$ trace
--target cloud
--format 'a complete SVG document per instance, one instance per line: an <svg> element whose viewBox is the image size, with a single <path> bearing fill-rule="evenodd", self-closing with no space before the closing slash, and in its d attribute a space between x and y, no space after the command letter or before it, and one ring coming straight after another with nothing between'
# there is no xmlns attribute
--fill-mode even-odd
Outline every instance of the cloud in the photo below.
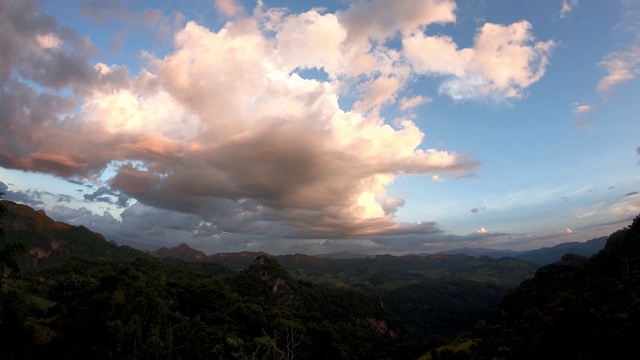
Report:
<svg viewBox="0 0 640 360"><path fill-rule="evenodd" d="M192 216L183 224L206 223L214 231L248 235L268 233L291 238L327 238L331 237L422 234L433 230L424 223L399 223L393 217L405 200L388 194L386 188L399 175L434 173L462 176L475 170L479 164L468 155L422 147L424 133L410 119L399 119L390 125L373 109L392 103L405 82L392 59L399 54L382 46L357 56L372 56L372 68L353 62L360 43L342 47L345 41L374 41L436 22L452 21L452 3L447 1L410 2L417 10L412 12L394 3L373 2L374 13L356 2L345 13L320 15L317 11L280 17L267 33L261 18L240 18L215 32L191 21L175 34L173 51L159 58L146 53L149 67L132 76L126 68L117 65L91 64L79 49L67 47L68 38L59 35L65 45L58 48L64 59L76 59L91 74L85 78L70 77L64 82L79 90L72 94L40 91L15 78L5 80L0 105L4 131L0 148L0 166L51 173L68 179L93 179L105 175L109 185L84 196L88 201L106 201L123 206L133 197L143 205ZM361 92L351 111L338 107L343 82L357 81ZM290 30L299 26L313 36L300 56L288 55L287 45L299 41ZM330 76L326 81L301 78L294 70L325 66ZM359 10L387 20L383 8L401 16L392 23L363 23ZM14 61L5 65L19 74L22 68L37 69L38 64L24 64ZM37 46L36 34L57 34L55 25L43 31L35 31L29 40ZM356 78L350 78L351 69L385 69L389 71L364 74L355 70ZM365 30L372 36L361 40L357 32ZM54 84L44 81L39 86L55 90ZM330 34L319 36L325 29L334 29Z"/></svg>
<svg viewBox="0 0 640 360"><path fill-rule="evenodd" d="M568 13L572 12L574 8L578 5L578 0L563 0L560 12L559 13L560 18L564 18Z"/></svg>
<svg viewBox="0 0 640 360"><path fill-rule="evenodd" d="M438 175L432 175L432 182L443 183L445 180Z"/></svg>
<svg viewBox="0 0 640 360"><path fill-rule="evenodd" d="M640 69L640 47L633 47L627 50L611 53L601 62L597 64L604 68L608 74L601 79L596 89L599 93L608 94L617 86L635 79Z"/></svg>
<svg viewBox="0 0 640 360"><path fill-rule="evenodd" d="M368 38L378 41L382 41L400 32L404 34L408 34L419 28L435 23L447 23L455 21L456 2L448 0L410 0L398 1L372 0L368 1L360 0L353 3L348 10L338 14L347 29L349 34L349 42Z"/></svg>
<svg viewBox="0 0 640 360"><path fill-rule="evenodd" d="M409 98L405 97L404 97L400 100L400 104L399 109L402 110L406 110L415 108L425 103L427 103L431 102L431 99L427 97L424 97L420 95Z"/></svg>
<svg viewBox="0 0 640 360"><path fill-rule="evenodd" d="M84 194L84 199L88 201L98 201L116 205L123 207L126 207L130 199L130 198L111 189L105 186L102 186L92 193L90 194ZM113 199L115 196L115 200Z"/></svg>
<svg viewBox="0 0 640 360"><path fill-rule="evenodd" d="M569 234L573 233L573 230L569 228L566 228L557 232L560 234Z"/></svg>
<svg viewBox="0 0 640 360"><path fill-rule="evenodd" d="M583 119L590 113L595 110L595 107L590 105L577 105L574 110L573 114L575 121L576 126L583 128L585 127L589 127L593 124L590 121Z"/></svg>
<svg viewBox="0 0 640 360"><path fill-rule="evenodd" d="M593 111L594 109L594 107L589 105L578 105L574 110L574 115L578 115Z"/></svg>
<svg viewBox="0 0 640 360"><path fill-rule="evenodd" d="M631 36L631 43L624 48L610 53L606 55L604 60L598 63L599 66L605 69L607 73L599 82L596 91L605 96L610 95L614 88L635 79L640 71L640 7L638 3L634 1L621 1L621 10L622 18L617 27L621 29Z"/></svg>
<svg viewBox="0 0 640 360"><path fill-rule="evenodd" d="M484 228L481 228L477 230L472 234L486 234L487 232L488 231Z"/></svg>
<svg viewBox="0 0 640 360"><path fill-rule="evenodd" d="M0 15L0 81L10 81L9 69L22 78L42 86L60 89L69 85L81 87L95 80L96 74L91 64L87 61L87 57L95 51L91 43L77 35L72 29L58 27L57 22L54 18L43 13L38 9L39 1L27 0L23 1L2 1L3 10Z"/></svg>
<svg viewBox="0 0 640 360"><path fill-rule="evenodd" d="M640 194L636 192L637 193L630 193L626 195L621 199L611 206L608 212L618 217L631 218L639 214L640 214Z"/></svg>
<svg viewBox="0 0 640 360"><path fill-rule="evenodd" d="M242 14L244 11L243 7L239 3L234 0L215 0L215 5L220 13L227 17L233 17Z"/></svg>
<svg viewBox="0 0 640 360"><path fill-rule="evenodd" d="M447 78L439 90L455 99L466 99L482 97L507 98L520 98L527 87L541 79L545 72L548 61L548 56L555 43L551 40L544 42L536 42L530 32L531 24L525 20L507 26L489 23L483 25L476 34L473 48L458 49L452 38L447 36L427 36L421 32L404 37L402 41L405 54L415 70L420 73L443 76Z"/></svg>
<svg viewBox="0 0 640 360"><path fill-rule="evenodd" d="M486 206L484 206L480 208L473 208L469 211L475 214L481 211L482 211L486 210Z"/></svg>

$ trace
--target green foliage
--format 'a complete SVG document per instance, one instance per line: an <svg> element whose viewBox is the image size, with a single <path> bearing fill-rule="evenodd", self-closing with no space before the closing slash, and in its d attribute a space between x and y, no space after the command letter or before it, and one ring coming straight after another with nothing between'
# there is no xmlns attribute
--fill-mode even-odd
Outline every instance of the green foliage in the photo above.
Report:
<svg viewBox="0 0 640 360"><path fill-rule="evenodd" d="M539 269L534 278L525 282L519 287L509 292L502 300L495 324L477 327L474 335L482 339L475 348L472 358L528 359L547 358L587 359L624 358L635 351L635 341L640 335L640 215L630 226L612 234L603 250L589 259L573 255L566 255L558 262Z"/></svg>
<svg viewBox="0 0 640 360"><path fill-rule="evenodd" d="M0 359L71 358L118 359L412 359L428 352L432 359L453 359L606 358L623 354L640 334L640 216L631 226L613 234L604 250L590 259L568 254L559 262L539 269L534 277L500 299L509 286L522 281L533 265L514 259L473 258L466 256L397 257L389 256L350 260L318 259L301 255L278 257L259 255L239 271L212 261L188 262L167 258L161 260L138 251L106 242L98 233L52 221L42 214L13 203L1 202L6 209L2 222L6 237L0 243L6 269L22 267L19 277L13 270L0 291ZM37 247L45 254L38 259L20 257L21 247L17 241L23 240L32 251ZM458 346L441 346L456 338Z"/></svg>

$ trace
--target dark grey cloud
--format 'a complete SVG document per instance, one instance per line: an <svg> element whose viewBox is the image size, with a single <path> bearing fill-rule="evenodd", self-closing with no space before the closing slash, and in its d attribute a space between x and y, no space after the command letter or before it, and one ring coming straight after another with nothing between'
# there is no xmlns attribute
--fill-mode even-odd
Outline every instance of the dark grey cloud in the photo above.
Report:
<svg viewBox="0 0 640 360"><path fill-rule="evenodd" d="M2 197L3 199L19 203L27 204L27 205L38 208L44 206L44 203L41 199L41 193L37 192L29 191L31 190L25 192L21 191L14 191L10 190L9 186L0 180L0 193L5 193Z"/></svg>
<svg viewBox="0 0 640 360"><path fill-rule="evenodd" d="M95 201L104 202L122 207L126 207L130 199L129 197L106 186L102 186L92 193L90 194L84 194L84 199L88 201Z"/></svg>

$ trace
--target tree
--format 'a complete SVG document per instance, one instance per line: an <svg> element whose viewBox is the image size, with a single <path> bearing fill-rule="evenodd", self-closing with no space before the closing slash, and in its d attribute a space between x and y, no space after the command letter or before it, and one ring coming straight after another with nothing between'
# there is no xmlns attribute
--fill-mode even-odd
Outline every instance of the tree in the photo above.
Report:
<svg viewBox="0 0 640 360"><path fill-rule="evenodd" d="M2 287L2 281L5 275L5 270L8 269L14 271L20 271L16 256L19 254L26 253L29 248L25 243L21 241L11 240L0 244L0 290ZM7 213L7 207L0 201L0 226L1 226L4 218ZM4 230L0 227L0 241L4 241ZM4 194L4 193L0 191L0 200Z"/></svg>

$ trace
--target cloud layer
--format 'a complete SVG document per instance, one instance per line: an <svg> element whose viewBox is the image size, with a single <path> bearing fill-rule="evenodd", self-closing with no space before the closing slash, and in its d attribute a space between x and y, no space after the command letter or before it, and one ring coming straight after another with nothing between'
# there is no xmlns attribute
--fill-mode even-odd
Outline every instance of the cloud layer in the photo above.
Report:
<svg viewBox="0 0 640 360"><path fill-rule="evenodd" d="M213 233L257 234L267 232L283 237L298 238L424 234L437 230L435 223L398 223L393 217L405 200L389 195L386 188L398 175L441 174L468 174L476 169L479 163L468 155L424 146L425 135L408 116L390 122L379 115L383 107L395 107L407 111L429 101L428 95L400 96L411 76L432 76L443 80L440 91L456 99L487 97L498 99L522 97L525 89L543 77L553 42L536 42L527 21L507 25L485 24L477 31L474 48L459 49L451 37L424 35L428 25L456 21L454 1L358 1L342 11L328 14L316 9L297 14L259 4L251 16L234 1L216 1L217 10L233 20L217 31L191 21L174 34L174 48L164 57L146 53L147 67L132 75L127 67L93 62L94 49L89 40L62 26L38 9L39 1L0 1L0 6L0 106L1 120L0 166L98 182L99 177L108 177L108 186L85 196L89 201L109 196L114 204L127 205L130 196L146 206L194 216ZM304 70L321 69L327 79L304 78ZM340 107L339 99L354 96L352 108ZM93 17L100 19L100 9L90 8ZM400 39L401 47L387 44L391 39Z"/></svg>

